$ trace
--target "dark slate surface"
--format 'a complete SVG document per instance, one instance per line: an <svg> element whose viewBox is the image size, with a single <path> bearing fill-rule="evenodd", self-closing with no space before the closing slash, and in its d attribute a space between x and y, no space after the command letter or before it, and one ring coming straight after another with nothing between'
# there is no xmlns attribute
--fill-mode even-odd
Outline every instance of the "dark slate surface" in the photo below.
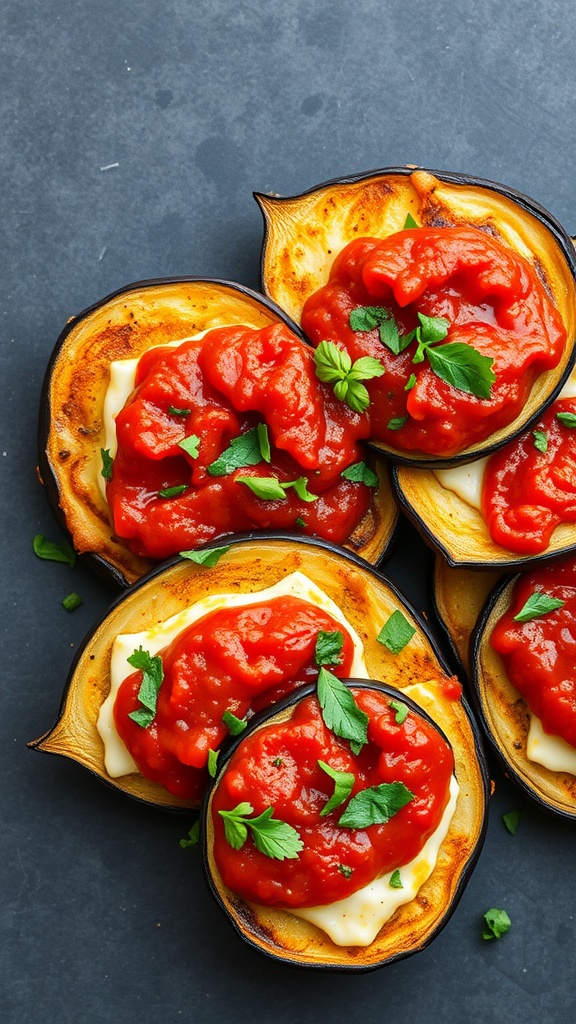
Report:
<svg viewBox="0 0 576 1024"><path fill-rule="evenodd" d="M486 1022L573 1024L575 1019L575 826L530 808L497 771L487 841L475 874L450 923L430 948L411 959L363 976L304 973L265 961L238 940L205 890L196 851L182 851L177 843L188 823L120 798L71 762L31 752L25 746L52 724L74 649L113 596L83 565L73 569L36 560L30 545L35 532L59 538L35 471L36 417L42 377L52 347L67 318L125 283L148 277L194 274L229 278L257 288L262 222L251 191L297 192L328 178L407 162L499 180L534 197L575 234L574 178L576 6L566 0L457 0L443 7L425 0L289 1L281 5L261 0L95 0L5 0L0 7L1 82L0 311L2 353L1 452L2 507L1 878L0 1018L8 1024L123 1021L129 1024L258 1020L278 1024L315 1021ZM423 552L406 526L389 571L421 607L427 607ZM499 943L482 941L482 913L490 906L506 907L513 927ZM517 836L506 833L500 814L521 805L525 812ZM70 589L79 590L85 603L71 615L59 606Z"/></svg>

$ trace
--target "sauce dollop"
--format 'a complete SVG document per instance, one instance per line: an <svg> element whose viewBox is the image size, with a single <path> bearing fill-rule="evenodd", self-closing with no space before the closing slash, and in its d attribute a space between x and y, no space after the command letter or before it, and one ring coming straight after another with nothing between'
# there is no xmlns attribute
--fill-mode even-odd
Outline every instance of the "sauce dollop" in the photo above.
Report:
<svg viewBox="0 0 576 1024"><path fill-rule="evenodd" d="M533 429L491 456L486 464L482 489L482 512L493 540L511 550L523 554L540 554L549 546L554 531L559 523L576 523L576 429L562 422L562 415L572 415L576 424L576 398L555 401Z"/></svg>
<svg viewBox="0 0 576 1024"><path fill-rule="evenodd" d="M314 345L328 339L346 350L353 361L363 356L374 356L386 370L383 376L365 382L370 396L370 437L402 451L451 457L511 423L523 408L535 378L559 363L566 334L562 320L530 263L495 237L473 227L409 228L383 239L359 238L349 243L334 261L328 283L308 299L302 313L302 326ZM433 372L427 360L414 364L415 339L398 355L380 341L379 330L352 330L349 316L357 307L383 307L404 336L419 326L418 314L447 319L450 324L444 343L469 344L482 355L493 359L492 370L496 377L488 399L452 387Z"/></svg>
<svg viewBox="0 0 576 1024"><path fill-rule="evenodd" d="M515 583L512 605L495 626L491 635L491 644L503 660L507 676L512 684L524 698L530 710L541 722L545 732L560 737L576 748L576 561L562 561L549 567L522 574ZM529 597L537 591L564 602L563 606L526 622L515 622L514 618L524 606Z"/></svg>
<svg viewBox="0 0 576 1024"><path fill-rule="evenodd" d="M452 749L437 729L412 709L400 725L389 695L379 691L352 688L356 703L369 716L368 741L357 755L325 725L316 697L306 697L298 704L289 721L264 726L245 738L232 756L213 794L214 856L225 885L246 900L265 905L290 908L325 905L349 896L382 874L395 870L415 857L438 826L449 797L449 787L454 768ZM338 825L345 803L323 817L320 813L333 793L334 783L318 764L320 759L338 772L352 772L355 778L351 796L366 788L384 783L402 782L414 797L385 823L356 829ZM257 815L271 806L275 817L297 829L304 846L297 859L275 860L260 852L249 838L238 851L226 842L220 810L231 810L246 800Z"/></svg>
<svg viewBox="0 0 576 1024"><path fill-rule="evenodd" d="M337 675L349 675L353 654L353 641L348 631L326 611L294 596L283 596L245 606L214 610L183 630L161 654L164 676L159 692L154 721L145 729L128 716L140 707L138 696L143 675L140 670L129 675L120 686L114 705L114 719L117 731L144 777L160 783L169 792L184 799L196 801L201 798L208 778L206 767L210 750L215 751L229 733L222 716L227 711L241 720L304 684L314 681L319 673L314 653L319 632L340 632L344 638L339 663L330 669Z"/></svg>
<svg viewBox="0 0 576 1024"><path fill-rule="evenodd" d="M339 543L345 542L370 508L374 491L364 483L343 478L342 471L366 457L359 440L368 436L368 418L352 411L315 378L312 350L282 324L257 330L242 326L213 329L201 339L184 342L180 346L151 349L138 362L135 391L116 418L118 448L106 493L115 532L138 555L160 559L232 532L251 529L291 529ZM233 440L266 423L271 453L215 476L214 464ZM286 486L277 498L265 498L240 479L269 477ZM302 498L291 484L302 479L310 498ZM196 453L182 449L182 441L196 437Z"/></svg>

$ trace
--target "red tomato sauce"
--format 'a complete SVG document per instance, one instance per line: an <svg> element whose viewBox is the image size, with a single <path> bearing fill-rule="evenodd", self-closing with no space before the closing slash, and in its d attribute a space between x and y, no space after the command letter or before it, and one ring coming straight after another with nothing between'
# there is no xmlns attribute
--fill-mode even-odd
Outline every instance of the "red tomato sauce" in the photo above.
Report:
<svg viewBox="0 0 576 1024"><path fill-rule="evenodd" d="M368 742L357 756L352 754L349 743L336 737L325 725L315 696L306 698L298 705L290 721L261 728L247 738L232 756L215 792L211 808L215 837L214 856L225 885L243 898L259 904L293 908L328 904L351 894L381 875L395 870L413 859L439 824L448 801L450 779L455 766L450 745L429 722L410 710L403 723L397 725L388 694L353 689L357 705L369 716ZM355 773L353 793L381 783L402 782L415 797L384 824L375 824L359 830L338 825L346 803L324 816L320 814L333 792L334 783L318 764L319 758L338 771ZM252 805L255 815L272 806L276 818L296 828L305 846L296 859L276 860L259 852L250 837L238 851L227 843L219 810L231 810L245 800Z"/></svg>
<svg viewBox="0 0 576 1024"><path fill-rule="evenodd" d="M523 554L540 554L549 546L554 531L560 523L576 523L576 430L562 423L558 418L558 413L576 414L576 399L557 400L542 417L533 429L491 456L486 465L482 490L482 512L493 540L511 550ZM545 437L546 451L540 451L535 445L536 434Z"/></svg>
<svg viewBox="0 0 576 1024"><path fill-rule="evenodd" d="M542 723L545 732L563 739L576 748L576 561L565 561L546 568L523 574L515 584L512 606L495 626L491 636L491 645L502 657L508 678L525 700L530 710ZM536 589L565 602L562 607L524 623L514 621L514 617Z"/></svg>
<svg viewBox="0 0 576 1024"><path fill-rule="evenodd" d="M319 672L314 657L318 632L340 631L344 638L339 664L331 668L335 675L349 676L353 658L353 641L347 630L327 612L299 598L286 596L237 608L231 607L211 612L187 628L161 653L164 677L158 696L155 718L149 727L142 728L128 716L140 706L138 697L143 671L135 671L121 684L114 706L114 718L117 730L143 776L159 783L171 794L190 800L201 799L207 780L206 766L210 750L216 750L229 733L221 715L228 711L241 720L303 684L315 681Z"/></svg>
<svg viewBox="0 0 576 1024"><path fill-rule="evenodd" d="M362 356L374 356L386 370L383 376L364 382L370 395L370 437L403 451L450 457L512 422L521 411L536 377L559 363L566 335L562 320L528 261L488 234L472 227L418 228L399 231L385 239L359 238L349 243L334 261L328 283L308 299L302 313L302 327L314 345L330 340L346 350L353 361ZM442 345L455 342L473 346L481 354L493 359L492 370L496 377L487 399L457 389L439 378L425 361L414 364L416 340L397 356L380 341L378 329L354 332L349 323L350 313L358 307L383 306L396 320L401 336L419 326L418 314L449 319L450 325ZM417 381L410 387L413 374Z"/></svg>
<svg viewBox="0 0 576 1024"><path fill-rule="evenodd" d="M139 360L135 390L116 420L118 447L106 493L115 531L137 555L160 559L232 532L253 529L292 529L342 544L369 511L374 491L362 482L351 482L340 475L345 468L366 458L360 440L368 435L368 418L353 412L316 379L312 351L282 324L258 330L242 327L213 329L202 340L185 342L177 348L152 349ZM213 476L208 470L235 438L262 423L268 424L271 459L235 469L225 475ZM305 477L307 490L317 500L304 501L293 488L286 488L284 498L261 498L237 478L246 477L274 477L283 484ZM197 457L187 454L179 444L194 434L199 440ZM180 492L165 498L158 493L176 487Z"/></svg>

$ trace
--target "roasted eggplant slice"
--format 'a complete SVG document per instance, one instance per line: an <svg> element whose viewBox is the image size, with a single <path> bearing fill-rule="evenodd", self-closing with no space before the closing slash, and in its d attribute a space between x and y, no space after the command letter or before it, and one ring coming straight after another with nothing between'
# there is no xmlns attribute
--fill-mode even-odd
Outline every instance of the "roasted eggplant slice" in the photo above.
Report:
<svg viewBox="0 0 576 1024"><path fill-rule="evenodd" d="M475 725L461 697L459 684L446 670L424 626L394 588L361 558L324 542L279 535L264 537L253 535L228 538L229 547L213 567L180 559L154 571L121 596L83 644L70 671L57 721L47 733L29 745L36 749L65 756L83 765L117 789L146 802L171 809L192 804L172 797L160 786L134 773L111 779L105 768L103 743L96 727L100 709L110 690L110 662L113 643L118 634L131 634L149 630L204 598L217 594L254 594L274 584L298 570L333 600L362 640L367 673L401 690L424 686L428 699L437 706L442 728L449 737L456 758L458 778L466 795L469 833L474 843L482 832L486 779ZM401 627L406 626L410 641L396 654L376 637L395 611Z"/></svg>
<svg viewBox="0 0 576 1024"><path fill-rule="evenodd" d="M316 754L310 755L312 722L320 716L315 687L294 693L283 705L267 711L246 730L223 759L202 813L204 856L209 884L220 906L241 937L259 951L282 962L305 967L354 971L368 970L412 954L428 945L450 918L479 854L482 842L483 784L478 777L465 779L461 756L449 789L450 795L439 829L445 837L438 848L439 834L433 841L438 853L433 869L435 853L417 855L411 866L384 875L355 896L339 896L328 910L307 912L263 905L231 890L223 880L222 865L230 882L238 877L243 885L262 893L264 887L282 904L277 876L287 878L291 892L302 889L309 901L312 893L308 859L299 866L298 854L292 850L288 870L269 861L273 853L264 856L250 849L252 837L247 838L248 853L229 852L217 806L243 799L244 790L252 794L251 777L256 777L261 758L273 754L275 746L290 759L290 784L300 796L295 820L308 838L318 828L325 838L309 840L317 850L325 840L331 853L324 866L318 865L316 879L325 898L329 862L333 870L341 807L327 825L312 824L317 793L298 787L298 746L294 736L299 727L302 713L313 716L306 725L303 779L310 780ZM463 747L460 728L453 729L455 723L451 701L431 693L424 707L399 690L374 681L346 680L357 701L367 700L373 704L373 715L385 703L394 708L404 707L419 725L421 742L430 729L445 733L437 743L446 751ZM336 891L357 891L353 881L356 868L341 866L347 880L331 882ZM281 799L285 788L270 776L274 768L266 767L265 784ZM444 776L451 771L447 761L435 770L436 786L448 784ZM282 800L282 809L273 808L273 818L292 818L289 801ZM406 883L406 894L394 900L394 873L398 884ZM417 875L427 862L426 882L421 874L412 886L408 881L411 869ZM346 756L346 744L331 740L337 757ZM269 872L275 876L269 890L262 882ZM274 760L276 774L283 772L282 757ZM256 871L255 880L250 886L246 871ZM352 840L347 840L348 857L354 857ZM392 773L396 779L402 772L396 761ZM405 855L407 837L403 839L404 863L412 858ZM361 892L360 923L355 919ZM310 806L310 818L302 808L307 799ZM216 834L220 844L220 857L215 851ZM231 771L234 781L223 782ZM395 734L402 726L391 726Z"/></svg>
<svg viewBox="0 0 576 1024"><path fill-rule="evenodd" d="M520 577L516 576L501 581L491 593L473 637L472 652L472 678L475 704L486 733L506 772L525 794L541 808L576 820L576 775L563 771L553 771L528 757L527 748L531 717L527 704L508 678L502 659L492 646L490 640L493 629L502 616L512 605L515 586Z"/></svg>
<svg viewBox="0 0 576 1024"><path fill-rule="evenodd" d="M484 236L501 240L506 247L527 260L559 313L567 335L562 355L556 367L546 370L535 378L521 412L506 424L445 458L414 449L406 450L384 431L385 440L373 432L372 443L401 463L428 466L471 461L500 446L526 428L554 398L568 374L575 357L576 311L574 279L576 271L574 249L569 237L551 215L526 196L493 182L461 175L403 167L382 169L358 176L329 181L291 198L255 194L266 222L261 267L263 290L298 323L308 299L327 283L333 261L351 240L362 238L386 239L410 225L428 228L468 227L483 232ZM396 433L399 421L394 418L387 427ZM330 316L325 312L325 328L330 334Z"/></svg>
<svg viewBox="0 0 576 1024"><path fill-rule="evenodd" d="M470 671L470 640L485 602L501 577L499 572L483 572L451 567L441 556L436 556L434 563L433 588L434 607L438 620L445 631L452 650L457 662L469 677Z"/></svg>
<svg viewBox="0 0 576 1024"><path fill-rule="evenodd" d="M151 348L188 337L215 327L240 324L258 329L282 322L295 332L299 331L274 304L254 292L230 282L196 279L178 279L140 282L116 292L70 320L58 340L47 371L42 398L39 434L39 472L55 515L75 547L103 575L117 585L128 586L158 563L133 553L112 530L108 506L101 487L102 453L105 448L104 401L108 386L111 361L137 358ZM348 540L349 546L374 563L381 557L391 539L397 516L386 469L381 465L377 467L380 483L371 507Z"/></svg>

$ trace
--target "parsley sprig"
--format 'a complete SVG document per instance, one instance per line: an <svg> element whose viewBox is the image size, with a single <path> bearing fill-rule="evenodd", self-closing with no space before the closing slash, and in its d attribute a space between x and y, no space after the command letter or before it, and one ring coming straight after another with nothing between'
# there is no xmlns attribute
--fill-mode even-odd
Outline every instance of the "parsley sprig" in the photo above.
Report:
<svg viewBox="0 0 576 1024"><path fill-rule="evenodd" d="M565 603L562 599L553 597L542 591L534 591L529 597L520 611L514 617L514 621L521 622L526 622L543 616L555 610L563 607Z"/></svg>
<svg viewBox="0 0 576 1024"><path fill-rule="evenodd" d="M321 667L319 672L317 684L317 694L325 725L338 737L349 740L352 752L357 754L367 741L368 716L358 707L350 690L341 681L325 668Z"/></svg>
<svg viewBox="0 0 576 1024"><path fill-rule="evenodd" d="M316 375L322 382L332 384L335 396L346 404L355 412L362 413L368 408L370 401L368 392L362 381L382 376L385 369L378 360L369 356L361 357L353 363L348 353L340 349L331 341L322 341L315 350L314 358Z"/></svg>
<svg viewBox="0 0 576 1024"><path fill-rule="evenodd" d="M163 664L160 655L152 656L140 646L127 659L128 663L134 668L142 671L143 675L138 694L138 698L141 707L129 713L129 717L142 728L148 728L153 722L156 712L158 694L164 677Z"/></svg>
<svg viewBox="0 0 576 1024"><path fill-rule="evenodd" d="M297 830L287 823L273 817L274 811L273 807L268 807L259 815L253 818L247 817L255 812L250 802L244 801L231 810L220 810L219 813L223 820L226 840L233 849L239 850L245 844L249 830L258 851L271 858L280 860L297 858L304 845Z"/></svg>

